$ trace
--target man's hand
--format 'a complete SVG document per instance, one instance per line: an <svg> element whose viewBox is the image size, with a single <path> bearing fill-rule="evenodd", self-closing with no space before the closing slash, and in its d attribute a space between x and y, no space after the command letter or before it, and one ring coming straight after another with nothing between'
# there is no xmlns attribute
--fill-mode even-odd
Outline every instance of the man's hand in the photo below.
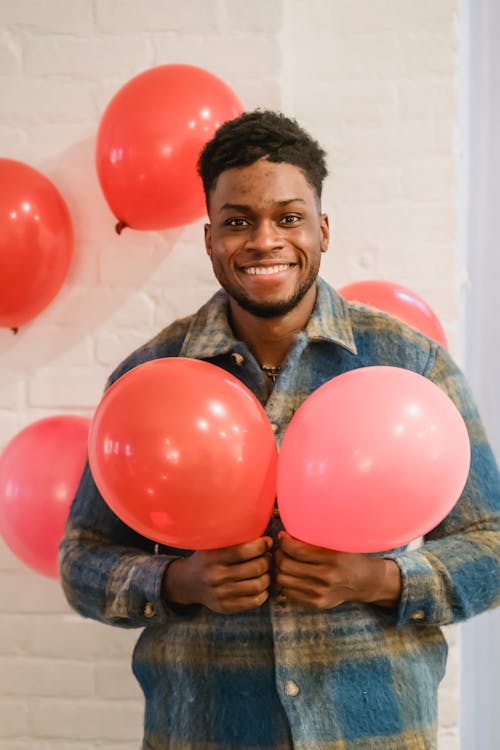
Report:
<svg viewBox="0 0 500 750"><path fill-rule="evenodd" d="M372 603L386 607L397 606L401 592L401 579L398 565L392 560L358 554L338 552L301 542L291 537L285 532L280 532L280 547L275 556L277 587L286 598L317 609L330 609L348 601Z"/></svg>
<svg viewBox="0 0 500 750"><path fill-rule="evenodd" d="M221 549L194 552L190 557L176 559L168 566L163 585L164 596L169 603L182 605L201 604L213 611L224 614L231 614L261 606L269 597L271 556L272 538L263 537L250 542Z"/></svg>

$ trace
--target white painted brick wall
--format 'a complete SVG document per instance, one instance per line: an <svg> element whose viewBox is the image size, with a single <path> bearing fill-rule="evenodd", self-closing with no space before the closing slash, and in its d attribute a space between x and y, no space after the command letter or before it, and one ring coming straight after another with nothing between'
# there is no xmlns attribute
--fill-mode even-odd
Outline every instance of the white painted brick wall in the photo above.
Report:
<svg viewBox="0 0 500 750"><path fill-rule="evenodd" d="M198 65L220 76L237 92L246 107L282 108L308 126L330 152L330 174L324 200L333 228L332 246L324 261L323 273L335 286L363 278L381 277L407 284L429 301L441 318L453 348L456 342L460 285L464 274L457 253L457 183L455 154L457 46L455 30L458 0L191 0L172 3L161 0L20 0L0 3L0 155L21 160L43 171L63 193L74 220L76 247L67 282L50 307L16 336L0 329L0 449L23 427L42 417L63 412L91 415L109 373L126 354L170 321L197 308L216 288L202 244L202 221L170 231L114 233L114 220L101 194L93 163L95 133L102 113L111 96L133 75L153 65L179 62ZM56 583L24 568L0 540L0 750L137 750L141 732L142 700L128 665L137 632L106 627L71 613ZM446 633L451 645L448 673L440 696L440 750L458 750L458 632Z"/></svg>

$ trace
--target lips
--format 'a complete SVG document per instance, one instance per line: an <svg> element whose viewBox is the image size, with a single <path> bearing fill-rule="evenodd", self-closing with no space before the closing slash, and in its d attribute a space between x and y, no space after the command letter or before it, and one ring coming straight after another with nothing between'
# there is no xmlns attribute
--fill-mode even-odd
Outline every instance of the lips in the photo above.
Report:
<svg viewBox="0 0 500 750"><path fill-rule="evenodd" d="M261 275L266 275L268 276L280 273L289 270L293 264L287 263L278 263L280 264L266 265L259 265L249 266L241 270L245 273L252 276Z"/></svg>

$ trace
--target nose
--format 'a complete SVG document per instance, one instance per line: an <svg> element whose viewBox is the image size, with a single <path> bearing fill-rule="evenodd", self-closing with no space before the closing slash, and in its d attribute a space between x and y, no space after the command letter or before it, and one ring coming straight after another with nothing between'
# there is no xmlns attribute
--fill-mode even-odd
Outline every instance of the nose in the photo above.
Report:
<svg viewBox="0 0 500 750"><path fill-rule="evenodd" d="M262 220L253 224L252 229L247 240L247 249L251 249L263 252L268 252L283 247L283 238L278 226L271 220Z"/></svg>

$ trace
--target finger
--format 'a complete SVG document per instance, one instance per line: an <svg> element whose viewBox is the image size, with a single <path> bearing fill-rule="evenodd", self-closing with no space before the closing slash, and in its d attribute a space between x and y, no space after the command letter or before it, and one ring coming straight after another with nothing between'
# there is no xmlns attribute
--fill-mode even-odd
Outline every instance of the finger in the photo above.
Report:
<svg viewBox="0 0 500 750"><path fill-rule="evenodd" d="M337 577L335 567L308 562L299 561L282 553L276 560L276 573L278 577L281 574L286 574L294 577L298 579L308 581L309 585L316 583L334 583Z"/></svg>
<svg viewBox="0 0 500 750"><path fill-rule="evenodd" d="M336 551L313 545L303 542L292 537L285 532L280 532L279 536L280 546L281 550L288 556L301 561L315 564L322 563L335 559L338 554Z"/></svg>
<svg viewBox="0 0 500 750"><path fill-rule="evenodd" d="M344 600L331 592L319 592L310 589L306 590L294 586L281 588L281 594L288 600L293 601L302 605L316 609L330 609L340 605Z"/></svg>
<svg viewBox="0 0 500 750"><path fill-rule="evenodd" d="M272 540L268 537L262 537L255 540L237 545L212 551L214 557L221 563L230 565L239 563L243 561L247 561L265 555L272 548Z"/></svg>
<svg viewBox="0 0 500 750"><path fill-rule="evenodd" d="M215 566L208 571L207 582L213 585L222 585L227 582L239 582L247 580L257 579L270 571L270 559L266 556L262 556L243 563L227 565L219 565Z"/></svg>
<svg viewBox="0 0 500 750"><path fill-rule="evenodd" d="M313 576L315 566L309 563L300 562L295 559L283 554L277 559L276 570L277 573L285 573L298 578L308 578Z"/></svg>
<svg viewBox="0 0 500 750"><path fill-rule="evenodd" d="M225 584L217 589L217 596L219 600L256 596L267 590L270 586L271 580L269 575L265 574L259 578L236 582L229 582Z"/></svg>
<svg viewBox="0 0 500 750"><path fill-rule="evenodd" d="M302 592L302 593L315 595L323 593L326 587L314 581L280 573L276 577L276 585L281 589L291 589Z"/></svg>
<svg viewBox="0 0 500 750"><path fill-rule="evenodd" d="M222 614L234 614L256 608L262 606L269 597L269 592L266 590L257 595L245 597L239 597L223 601L209 608Z"/></svg>
<svg viewBox="0 0 500 750"><path fill-rule="evenodd" d="M352 592L350 589L341 583L333 584L327 580L316 580L306 579L280 573L276 578L276 585L286 596L290 595L293 598L301 597L302 602L306 600L312 604L321 608L336 606L342 603L353 599Z"/></svg>
<svg viewBox="0 0 500 750"><path fill-rule="evenodd" d="M257 607L261 607L269 598L269 591L265 590L256 596L248 596L233 600L227 607L226 612L229 614L234 614L238 612L244 612L249 609L254 609Z"/></svg>

